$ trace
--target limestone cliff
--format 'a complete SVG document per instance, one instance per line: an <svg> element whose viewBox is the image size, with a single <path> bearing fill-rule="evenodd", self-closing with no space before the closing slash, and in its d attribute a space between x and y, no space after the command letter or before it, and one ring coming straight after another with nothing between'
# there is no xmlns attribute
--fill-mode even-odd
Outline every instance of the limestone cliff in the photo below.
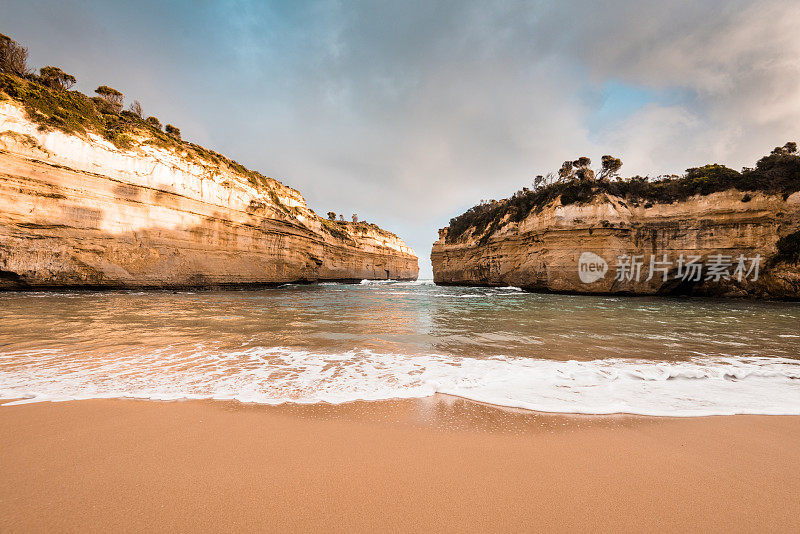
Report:
<svg viewBox="0 0 800 534"><path fill-rule="evenodd" d="M419 265L413 251L400 238L371 224L326 221L316 215L297 191L248 170L217 154L185 142L159 143L146 135L133 135L122 143L114 143L92 131L72 133L42 125L21 102L0 93L0 288L89 287L166 287L259 285L299 281L381 279L416 279Z"/></svg>
<svg viewBox="0 0 800 534"><path fill-rule="evenodd" d="M431 256L435 283L440 284L518 286L532 291L609 294L683 294L800 299L800 269L797 264L776 259L776 244L780 238L800 230L800 191L787 195L760 193L744 194L733 189L704 195L700 194L672 203L632 203L615 195L599 194L587 202L562 205L560 197L529 213L522 221L513 222L506 218L484 233L472 227L456 239L448 238L448 229L440 230L440 239L434 244ZM688 261L699 256L700 272L689 272ZM756 257L760 257L758 275L752 267Z"/></svg>

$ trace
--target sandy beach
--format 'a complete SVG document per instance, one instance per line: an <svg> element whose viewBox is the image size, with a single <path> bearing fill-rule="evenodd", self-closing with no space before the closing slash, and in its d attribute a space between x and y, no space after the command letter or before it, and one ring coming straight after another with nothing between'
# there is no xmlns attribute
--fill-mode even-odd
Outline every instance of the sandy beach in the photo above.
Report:
<svg viewBox="0 0 800 534"><path fill-rule="evenodd" d="M800 31L800 0L581 2L470 0L444 2L3 0L0 6L0 534L189 533L800 533Z"/></svg>
<svg viewBox="0 0 800 534"><path fill-rule="evenodd" d="M439 395L429 399L310 406L288 405L274 407L210 401L159 402L128 400L95 400L0 407L0 532L203 531L573 531L693 531L740 532L764 530L790 532L800 530L800 454L800 416L738 416L695 418L658 418L634 416L563 416L499 409Z"/></svg>

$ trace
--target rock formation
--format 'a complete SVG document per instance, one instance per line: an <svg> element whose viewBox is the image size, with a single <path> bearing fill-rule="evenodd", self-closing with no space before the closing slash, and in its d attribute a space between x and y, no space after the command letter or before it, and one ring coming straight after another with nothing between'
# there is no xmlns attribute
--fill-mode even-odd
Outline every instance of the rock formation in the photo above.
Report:
<svg viewBox="0 0 800 534"><path fill-rule="evenodd" d="M518 286L532 291L601 294L681 294L800 299L800 267L794 261L783 261L776 254L779 237L800 237L800 191L792 194L744 193L731 189L709 194L699 194L674 202L633 202L612 194L599 193L587 202L575 202L564 206L558 197L514 223L506 217L483 232L474 227L456 237L448 235L448 229L442 229L431 253L435 283L457 285Z"/></svg>
<svg viewBox="0 0 800 534"><path fill-rule="evenodd" d="M315 214L297 191L248 170L218 154L185 142L166 143L144 133L115 144L96 132L74 133L45 126L34 120L24 103L0 92L0 289L63 287L160 288L257 285L324 280L416 279L419 265L413 251L400 238L371 224L326 221ZM58 109L50 119L58 120Z"/></svg>

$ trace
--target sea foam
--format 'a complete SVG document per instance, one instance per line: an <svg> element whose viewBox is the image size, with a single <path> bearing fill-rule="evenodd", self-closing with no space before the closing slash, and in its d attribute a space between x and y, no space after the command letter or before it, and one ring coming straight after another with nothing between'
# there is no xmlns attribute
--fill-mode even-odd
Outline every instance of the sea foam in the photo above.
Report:
<svg viewBox="0 0 800 534"><path fill-rule="evenodd" d="M238 351L213 350L207 347L167 348L153 351L126 351L97 358L48 350L0 354L0 399L24 399L13 403L99 398L190 399L220 399L262 404L299 403L343 403L348 401L427 397L439 392L497 405L549 412L597 414L626 413L659 416L696 416L741 414L800 414L800 361L780 358L699 358L688 361L649 361L629 359L609 359L585 361L559 361L516 357L474 358L435 354L412 355L379 353L363 350L331 354L283 347L268 348L256 347Z"/></svg>
<svg viewBox="0 0 800 534"><path fill-rule="evenodd" d="M433 279L422 279L405 281L391 280L393 279L383 280L374 280L364 279L359 283L362 285L382 285L389 284L397 286L415 286L434 285Z"/></svg>

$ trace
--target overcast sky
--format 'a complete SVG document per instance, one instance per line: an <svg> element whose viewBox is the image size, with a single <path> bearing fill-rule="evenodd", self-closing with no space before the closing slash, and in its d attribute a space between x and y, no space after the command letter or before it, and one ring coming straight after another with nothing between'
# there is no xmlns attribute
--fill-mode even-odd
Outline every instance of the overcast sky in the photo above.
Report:
<svg viewBox="0 0 800 534"><path fill-rule="evenodd" d="M143 103L145 113L181 127L184 138L208 146L300 190L315 211L356 214L400 235L418 252L422 277L431 277L429 253L439 227L482 199L505 197L566 160L587 154L597 163L606 152L623 158L623 175L678 173L691 166L716 162L740 169L777 145L800 138L800 6L796 0L651 1L645 0L490 2L485 0L433 1L152 1L123 2L0 0L0 31L29 47L32 66L56 65L77 76L79 89L89 93L104 83Z"/></svg>

